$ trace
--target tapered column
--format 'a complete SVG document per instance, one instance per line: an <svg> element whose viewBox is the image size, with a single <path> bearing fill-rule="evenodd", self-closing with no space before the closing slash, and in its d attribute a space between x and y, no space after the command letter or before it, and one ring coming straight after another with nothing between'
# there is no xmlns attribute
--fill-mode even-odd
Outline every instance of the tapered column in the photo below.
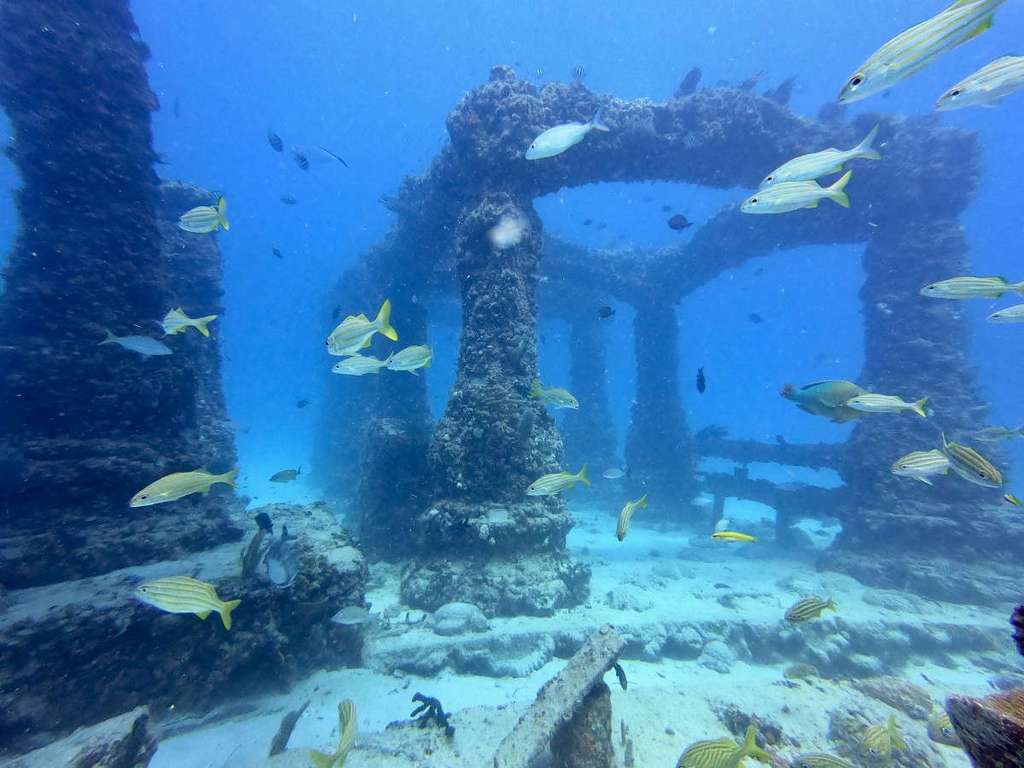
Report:
<svg viewBox="0 0 1024 768"><path fill-rule="evenodd" d="M594 312L582 311L567 318L571 329L569 350L570 362L570 387L580 404L579 410L566 411L563 430L568 464L574 467L586 462L596 473L616 463L615 435L608 400L607 342L605 327ZM587 309L596 306L596 302L580 302Z"/></svg>

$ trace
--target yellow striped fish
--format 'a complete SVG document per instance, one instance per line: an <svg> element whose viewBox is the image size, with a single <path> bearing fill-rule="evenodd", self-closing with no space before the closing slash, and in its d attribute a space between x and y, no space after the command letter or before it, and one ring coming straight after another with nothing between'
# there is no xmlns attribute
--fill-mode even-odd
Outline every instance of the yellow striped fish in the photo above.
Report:
<svg viewBox="0 0 1024 768"><path fill-rule="evenodd" d="M380 369L387 366L387 360L381 360L375 357L355 354L340 361L332 367L332 373L343 375L360 376L368 374L375 374L379 373Z"/></svg>
<svg viewBox="0 0 1024 768"><path fill-rule="evenodd" d="M535 380L531 387L530 396L541 400L544 404L557 409L562 408L579 409L579 404L577 398L564 388L558 387L544 387L539 380Z"/></svg>
<svg viewBox="0 0 1024 768"><path fill-rule="evenodd" d="M992 24L994 11L1006 0L958 0L935 16L905 31L885 44L867 59L847 81L837 99L842 103L851 103L887 90L897 83L911 76L935 61L945 53L987 30Z"/></svg>
<svg viewBox="0 0 1024 768"><path fill-rule="evenodd" d="M432 348L427 345L412 345L390 355L386 362L386 367L392 371L406 371L416 375L418 369L430 366L433 358Z"/></svg>
<svg viewBox="0 0 1024 768"><path fill-rule="evenodd" d="M888 761L891 757L893 749L906 750L907 746L903 740L895 716L891 715L886 722L871 726L865 730L862 739L863 749L867 755L874 759Z"/></svg>
<svg viewBox="0 0 1024 768"><path fill-rule="evenodd" d="M965 299L982 298L997 299L1006 293L1015 291L1024 294L1024 282L1016 283L1010 283L1003 277L976 277L964 276L949 279L930 284L921 289L921 295L936 298L960 300Z"/></svg>
<svg viewBox="0 0 1024 768"><path fill-rule="evenodd" d="M996 311L987 317L988 322L997 324L1020 323L1024 322L1024 304L1019 304Z"/></svg>
<svg viewBox="0 0 1024 768"><path fill-rule="evenodd" d="M804 208L817 208L820 201L827 198L846 208L850 208L850 201L844 189L852 176L852 171L848 171L842 177L829 187L822 187L815 181L790 181L771 185L749 197L741 204L741 212L749 214L777 214L789 212Z"/></svg>
<svg viewBox="0 0 1024 768"><path fill-rule="evenodd" d="M587 473L587 466L584 464L579 472L575 474L564 472L546 474L534 481L528 488L526 492L528 496L548 496L555 495L564 490L575 486L577 482L582 482L589 487L590 483Z"/></svg>
<svg viewBox="0 0 1024 768"><path fill-rule="evenodd" d="M739 532L725 530L727 531L717 531L710 536L716 540L740 542L756 542L757 540L755 536Z"/></svg>
<svg viewBox="0 0 1024 768"><path fill-rule="evenodd" d="M909 477L929 485L933 485L929 477L948 474L950 467L950 460L945 454L936 449L927 451L918 451L912 452L896 460L891 467L892 474L901 477Z"/></svg>
<svg viewBox="0 0 1024 768"><path fill-rule="evenodd" d="M838 611L836 603L830 598L823 598L816 596L810 596L801 599L787 610L784 617L789 623L802 623L819 617L823 611L828 610Z"/></svg>
<svg viewBox="0 0 1024 768"><path fill-rule="evenodd" d="M805 753L793 758L790 764L790 768L855 768L852 764L838 757L824 753Z"/></svg>
<svg viewBox="0 0 1024 768"><path fill-rule="evenodd" d="M357 731L357 715L354 703L347 698L338 705L339 719L339 741L336 751L330 755L314 750L310 750L310 757L316 768L343 768L345 760L354 743Z"/></svg>
<svg viewBox="0 0 1024 768"><path fill-rule="evenodd" d="M211 584L186 576L178 576L159 579L143 583L136 588L135 593L139 600L166 612L178 614L193 613L204 621L211 612L218 613L226 630L230 630L232 624L231 613L240 604L240 600L222 601Z"/></svg>
<svg viewBox="0 0 1024 768"><path fill-rule="evenodd" d="M236 468L225 473L217 475L212 474L203 469L197 469L190 472L173 473L165 476L145 487L132 497L129 505L134 508L148 506L173 501L194 493L207 493L214 483L223 483L235 488L235 480L240 469Z"/></svg>
<svg viewBox="0 0 1024 768"><path fill-rule="evenodd" d="M1014 495L1010 493L1003 494L1003 500L1010 504L1020 507L1024 507L1024 503L1019 498Z"/></svg>
<svg viewBox="0 0 1024 768"><path fill-rule="evenodd" d="M725 738L718 740L699 741L689 746L679 758L676 768L737 768L743 765L746 757L752 757L760 762L769 763L771 759L769 754L756 745L757 731L754 725L750 725L747 729L744 743L741 745L731 739Z"/></svg>
<svg viewBox="0 0 1024 768"><path fill-rule="evenodd" d="M912 403L907 403L897 396L885 395L874 393L866 393L852 398L845 403L846 407L852 408L859 411L871 413L898 413L906 410L910 410L927 419L927 413L924 407L929 399L925 397Z"/></svg>
<svg viewBox="0 0 1024 768"><path fill-rule="evenodd" d="M376 332L395 342L398 338L398 334L390 324L391 306L390 300L386 299L381 306L375 319L371 321L363 314L346 317L331 333L327 338L326 343L328 353L335 356L345 356L355 354L361 349L370 345L372 337Z"/></svg>
<svg viewBox="0 0 1024 768"><path fill-rule="evenodd" d="M927 731L929 738L938 743L949 746L956 747L962 747L962 743L951 722L948 714L944 711L940 710L931 717L928 722Z"/></svg>
<svg viewBox="0 0 1024 768"><path fill-rule="evenodd" d="M873 144L879 129L877 124L856 147L846 151L834 148L830 148L814 153L803 155L787 162L765 177L761 183L761 189L776 184L790 181L815 180L822 176L840 172L846 162L856 158L875 160L881 160L881 155L874 149Z"/></svg>
<svg viewBox="0 0 1024 768"><path fill-rule="evenodd" d="M230 225L226 214L227 206L225 198L221 197L215 206L198 206L181 215L179 220L178 227L183 230L191 233L202 234L216 231L219 227L229 231Z"/></svg>
<svg viewBox="0 0 1024 768"><path fill-rule="evenodd" d="M943 433L942 437L943 449L950 461L951 467L959 476L968 481L985 487L998 488L1003 485L1003 478L999 470L979 453L971 448L955 442L948 442Z"/></svg>
<svg viewBox="0 0 1024 768"><path fill-rule="evenodd" d="M645 508L648 506L647 501L647 496L645 493L641 498L635 501L628 501L622 509L618 518L616 534L618 540L623 541L628 531L631 520L637 508Z"/></svg>
<svg viewBox="0 0 1024 768"><path fill-rule="evenodd" d="M210 337L208 325L219 317L215 315L194 318L189 317L180 307L169 310L166 314L161 324L165 335L173 335L186 331L189 327L193 327L205 337Z"/></svg>
<svg viewBox="0 0 1024 768"><path fill-rule="evenodd" d="M940 96L935 105L936 109L942 111L957 109L972 106L995 106L1006 96L1024 87L1024 56L1004 56L994 61L955 84Z"/></svg>

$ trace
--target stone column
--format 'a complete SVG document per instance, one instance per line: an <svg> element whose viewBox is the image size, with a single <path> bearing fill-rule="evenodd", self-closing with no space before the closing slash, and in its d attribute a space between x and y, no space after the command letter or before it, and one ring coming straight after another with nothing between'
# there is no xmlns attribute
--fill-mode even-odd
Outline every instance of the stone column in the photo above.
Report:
<svg viewBox="0 0 1024 768"><path fill-rule="evenodd" d="M410 603L432 609L446 602L461 600L475 603L490 614L548 613L586 598L589 571L569 561L564 539L572 523L561 497L526 497L526 488L542 474L562 469L562 443L550 417L528 391L536 376L536 291L541 243L541 223L528 199L515 199L506 194L491 194L468 204L459 219L455 237L455 266L463 300L463 326L456 378L445 413L434 433L429 455L434 492L433 504L425 504L414 526L420 556L404 573L403 596ZM518 219L522 225L521 238L502 247L493 243L488 232L504 218Z"/></svg>
<svg viewBox="0 0 1024 768"><path fill-rule="evenodd" d="M125 0L9 0L0 5L0 99L16 135L9 151L24 183L17 199L21 225L6 271L7 291L0 299L0 567L6 586L27 586L95 574L212 545L239 534L227 521L224 488L177 503L171 512L163 506L129 509L131 495L165 473L208 465L211 470L226 471L235 453L223 420L219 388L219 356L196 333L172 340L173 356L144 358L113 345L98 346L106 326L118 334L160 334L158 323L168 309L194 295L193 313L219 313L219 261L212 234L165 242L161 231L174 231L173 222L160 223L158 179L152 169L150 113L157 105L142 64L147 56ZM193 281L205 286L194 291L183 286Z"/></svg>
<svg viewBox="0 0 1024 768"><path fill-rule="evenodd" d="M563 430L568 464L573 467L586 463L597 473L617 463L614 430L608 401L607 382L607 348L605 327L594 312L578 312L567 318L571 329L569 350L571 390L581 404L577 411L566 411ZM598 302L580 302L587 308L596 307Z"/></svg>
<svg viewBox="0 0 1024 768"><path fill-rule="evenodd" d="M690 500L694 491L693 473L696 459L691 436L688 431L680 396L678 344L679 332L674 306L671 301L657 294L641 296L635 303L637 310L634 323L637 369L636 392L624 458L631 471L631 482L639 493L648 492L650 496L651 511L675 509L678 502Z"/></svg>

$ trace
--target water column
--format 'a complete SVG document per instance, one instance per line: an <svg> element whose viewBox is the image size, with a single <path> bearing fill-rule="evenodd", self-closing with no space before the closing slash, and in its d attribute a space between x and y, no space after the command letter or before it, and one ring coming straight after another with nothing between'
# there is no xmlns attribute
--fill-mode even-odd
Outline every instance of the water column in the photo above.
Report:
<svg viewBox="0 0 1024 768"><path fill-rule="evenodd" d="M572 524L561 496L529 497L524 491L541 474L562 469L562 442L549 415L529 392L536 375L536 294L541 246L541 224L529 199L493 192L465 205L455 233L455 267L461 291L463 326L456 378L445 413L434 432L429 454L434 499L422 508L415 523L417 558L403 574L403 596L409 603L432 609L448 601L473 601L490 614L544 613L585 600L589 571L569 561L564 539ZM493 243L489 232L503 219L519 222L520 235L503 243Z"/></svg>

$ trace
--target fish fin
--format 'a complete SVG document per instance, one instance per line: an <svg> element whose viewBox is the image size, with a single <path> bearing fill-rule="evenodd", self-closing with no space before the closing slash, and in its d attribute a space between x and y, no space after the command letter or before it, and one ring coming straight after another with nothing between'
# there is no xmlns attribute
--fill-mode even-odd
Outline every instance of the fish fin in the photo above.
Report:
<svg viewBox="0 0 1024 768"><path fill-rule="evenodd" d="M588 465L584 464L579 472L576 477L578 481L583 483L588 486L592 485L587 474L587 466Z"/></svg>
<svg viewBox="0 0 1024 768"><path fill-rule="evenodd" d="M856 156L864 159L877 160L881 160L882 158L879 152L874 149L873 144L877 136L879 128L877 123L858 146L854 150Z"/></svg>
<svg viewBox="0 0 1024 768"><path fill-rule="evenodd" d="M534 398L540 398L542 393L541 390L541 383L539 379L536 379L532 382L530 392L530 396Z"/></svg>
<svg viewBox="0 0 1024 768"><path fill-rule="evenodd" d="M226 630L230 630L232 625L231 612L240 605L241 600L237 599L224 602L223 603L219 611L223 624Z"/></svg>
<svg viewBox="0 0 1024 768"><path fill-rule="evenodd" d="M217 319L218 315L211 315L195 319L193 322L194 327L205 337L211 336L207 325Z"/></svg>
<svg viewBox="0 0 1024 768"><path fill-rule="evenodd" d="M221 197L218 201L217 206L218 224L226 231L230 229L230 224L227 217L227 204L225 198Z"/></svg>
<svg viewBox="0 0 1024 768"><path fill-rule="evenodd" d="M830 597L827 602L823 609L824 610L830 610L838 612L838 607L834 600Z"/></svg>
<svg viewBox="0 0 1024 768"><path fill-rule="evenodd" d="M237 467L217 477L213 482L222 482L232 487L236 487L236 480L240 470L241 469ZM208 486L207 490L209 490Z"/></svg>
<svg viewBox="0 0 1024 768"><path fill-rule="evenodd" d="M387 338L393 341L398 341L398 335L395 329L390 325L391 303L389 299L385 299L374 322L378 326L378 331Z"/></svg>
<svg viewBox="0 0 1024 768"><path fill-rule="evenodd" d="M104 328L105 333L105 337L98 345L113 343L117 343L118 339L110 330L109 328Z"/></svg>
<svg viewBox="0 0 1024 768"><path fill-rule="evenodd" d="M929 397L925 397L912 404L912 410L924 418L927 418L928 416L924 406L928 403Z"/></svg>
<svg viewBox="0 0 1024 768"><path fill-rule="evenodd" d="M336 755L332 754L327 754L311 749L309 752L310 760L316 768L331 768L334 766Z"/></svg>
<svg viewBox="0 0 1024 768"><path fill-rule="evenodd" d="M805 208L816 208L820 205L818 200L814 200L814 201L805 206Z"/></svg>
<svg viewBox="0 0 1024 768"><path fill-rule="evenodd" d="M417 376L419 375L417 371L413 369L409 369L409 371L408 372L415 376Z"/></svg>
<svg viewBox="0 0 1024 768"><path fill-rule="evenodd" d="M367 338L360 348L360 349L364 349L370 346L371 346L372 340L372 336Z"/></svg>
<svg viewBox="0 0 1024 768"><path fill-rule="evenodd" d="M209 616L210 612L208 609L203 611L199 611L194 614L200 619L205 620Z"/></svg>
<svg viewBox="0 0 1024 768"><path fill-rule="evenodd" d="M610 132L610 129L603 121L602 115L603 109L599 108L594 115L590 122L591 129L606 132Z"/></svg>
<svg viewBox="0 0 1024 768"><path fill-rule="evenodd" d="M647 499L647 494L645 493L638 501L636 505L639 508L647 508L648 504Z"/></svg>
<svg viewBox="0 0 1024 768"><path fill-rule="evenodd" d="M914 478L925 484L931 486L933 486L933 482L928 479L927 478L918 476L918 477Z"/></svg>
<svg viewBox="0 0 1024 768"><path fill-rule="evenodd" d="M981 21L975 29L971 31L967 38L965 38L965 42L974 38L983 33L992 27L994 19L994 14L990 14Z"/></svg>
<svg viewBox="0 0 1024 768"><path fill-rule="evenodd" d="M758 747L756 743L757 733L757 728L752 724L747 727L744 742L739 751L740 755L740 762L742 762L744 757L750 756L760 761L769 762L770 758L765 752Z"/></svg>
<svg viewBox="0 0 1024 768"><path fill-rule="evenodd" d="M1011 286L1011 290L1014 290L1020 294L1024 295L1024 281ZM1021 429L1022 433L1022 436L1024 436L1024 425Z"/></svg>
<svg viewBox="0 0 1024 768"><path fill-rule="evenodd" d="M850 202L848 197L844 190L852 176L852 171L847 171L842 177L826 189L831 199L843 207L850 208Z"/></svg>

